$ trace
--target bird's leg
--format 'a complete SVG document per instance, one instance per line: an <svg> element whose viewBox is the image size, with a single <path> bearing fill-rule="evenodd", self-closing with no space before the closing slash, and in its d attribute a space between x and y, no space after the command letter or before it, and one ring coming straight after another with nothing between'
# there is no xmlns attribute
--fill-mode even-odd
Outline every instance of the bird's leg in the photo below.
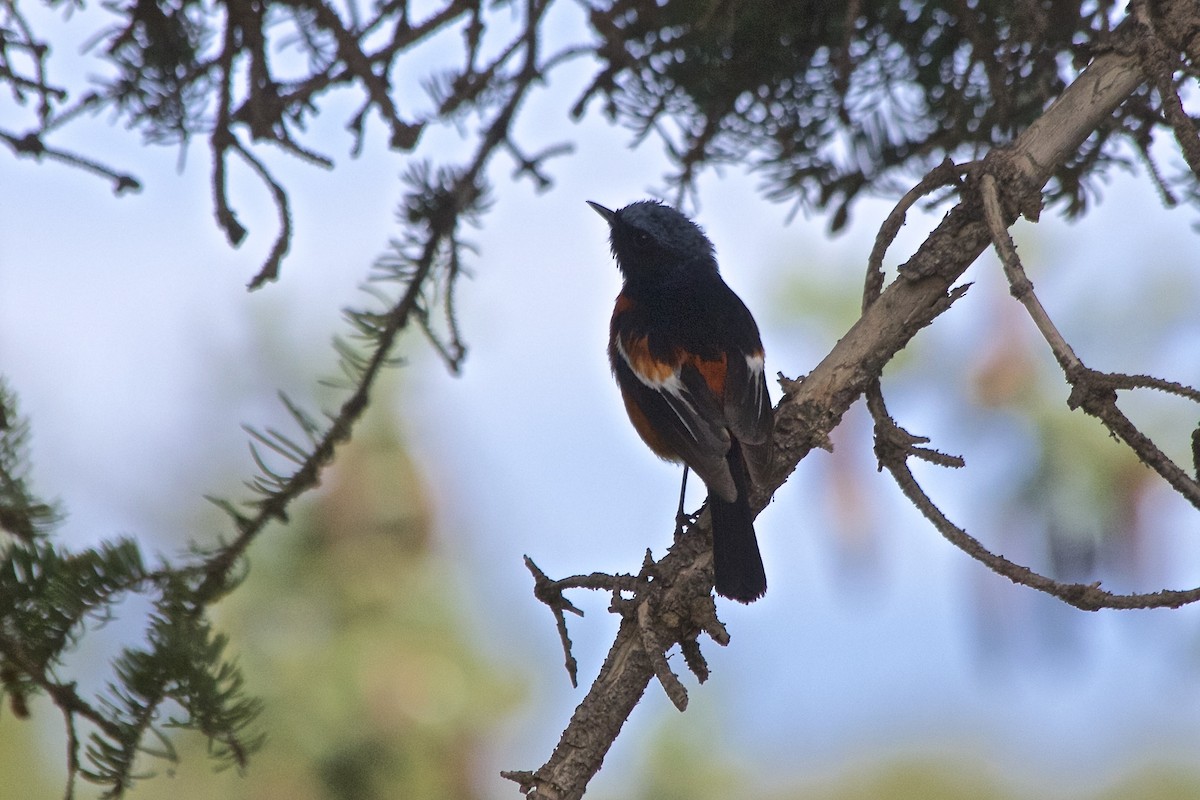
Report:
<svg viewBox="0 0 1200 800"><path fill-rule="evenodd" d="M695 522L697 515L686 513L685 508L686 487L689 470L688 466L684 464L679 503L676 518L676 523L675 536L678 537L682 535L685 527L690 525Z"/></svg>

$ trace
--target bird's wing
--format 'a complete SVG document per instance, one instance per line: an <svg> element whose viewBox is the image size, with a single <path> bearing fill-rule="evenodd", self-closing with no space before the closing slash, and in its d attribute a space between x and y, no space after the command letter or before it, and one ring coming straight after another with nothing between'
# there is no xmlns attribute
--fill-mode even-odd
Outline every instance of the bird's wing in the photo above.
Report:
<svg viewBox="0 0 1200 800"><path fill-rule="evenodd" d="M761 483L771 457L773 424L773 411L767 389L762 349L758 349L750 353L735 353L728 356L724 400L724 414L730 430L741 443L746 465L755 483Z"/></svg>
<svg viewBox="0 0 1200 800"><path fill-rule="evenodd" d="M736 498L737 491L725 458L730 446L729 430L719 397L724 386L725 360L705 361L679 350L668 360L651 354L646 337L619 335L614 338L612 360L617 379L622 387L630 417L643 439L660 456L682 461L694 470L712 491L730 501Z"/></svg>

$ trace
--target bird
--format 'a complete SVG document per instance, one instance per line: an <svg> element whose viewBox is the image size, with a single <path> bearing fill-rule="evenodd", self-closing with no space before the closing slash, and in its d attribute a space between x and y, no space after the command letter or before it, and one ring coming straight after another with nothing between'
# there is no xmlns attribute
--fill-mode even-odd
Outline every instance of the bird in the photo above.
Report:
<svg viewBox="0 0 1200 800"><path fill-rule="evenodd" d="M688 467L705 482L712 526L714 586L719 596L750 604L766 594L766 576L754 528L749 496L752 485L761 482L771 456L773 417L764 370L764 352L758 327L749 309L720 276L714 246L697 224L676 209L656 200L641 200L614 211L593 201L586 201L609 225L611 251L623 279L610 323L608 356L630 421L646 445L659 457L684 464L685 487Z"/></svg>

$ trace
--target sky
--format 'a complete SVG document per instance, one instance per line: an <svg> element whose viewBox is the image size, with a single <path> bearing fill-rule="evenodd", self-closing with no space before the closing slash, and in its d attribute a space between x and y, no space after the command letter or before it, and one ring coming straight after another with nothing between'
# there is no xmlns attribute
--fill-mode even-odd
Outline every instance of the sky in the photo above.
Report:
<svg viewBox="0 0 1200 800"><path fill-rule="evenodd" d="M115 199L104 180L58 165L0 157L0 184L9 187L0 217L0 368L32 423L35 486L58 497L69 513L61 534L78 546L126 533L176 553L194 533L205 493L231 492L254 471L240 425L280 420L276 388L314 407L328 400L315 381L334 372L340 308L365 300L357 288L392 235L404 161L382 149L380 126L360 159L350 159L342 126L351 106L334 102L312 132L339 164L329 173L268 153L290 187L296 235L280 281L252 294L244 290L270 246L275 222L268 196L243 175L234 180L233 201L252 235L238 251L228 248L214 222L204 146L187 152L146 147L104 118L87 121L61 138L135 171L146 185L138 194ZM717 607L734 640L728 648L705 647L714 676L703 688L686 678L696 717L716 719L736 759L823 777L883 753L968 753L1021 776L1067 790L1088 790L1149 759L1194 764L1200 679L1196 610L1084 614L992 575L940 539L873 467L860 408L850 414L837 443L869 474L864 517L873 530L860 551L836 537L828 453L807 458L758 521L771 589L750 608L723 602ZM444 548L467 568L464 589L484 615L480 635L501 659L514 639L535 676L532 701L497 748L495 768L533 768L545 760L583 691L569 688L550 614L533 600L521 556L528 553L549 575L636 570L646 546L661 555L669 544L679 471L651 457L627 423L605 360L607 322L620 281L608 251L605 226L583 201L616 207L652 194L669 166L652 143L631 150L630 135L593 114L577 125L562 121L589 71L579 64L529 102L518 130L530 149L570 139L576 152L551 163L554 190L539 195L502 161L492 166L496 203L472 238L479 250L458 298L469 353L461 377L451 376L417 337L403 343L411 364L389 379L398 423L427 475ZM1114 316L1084 335L1085 355L1148 363L1166 377L1200 382L1200 331L1193 325L1167 341L1142 340L1128 300L1149 287L1184 308L1196 308L1194 213L1166 213L1145 181L1118 176L1087 220L1069 224L1052 212L1017 235L1052 314ZM804 273L820 281L857 280L888 201L863 202L849 231L832 238L821 220L761 200L756 178L730 170L703 178L696 218L714 241L726 280L758 316L771 374L802 375L833 345L838 333L799 318L788 293ZM946 335L922 352L946 358L940 377L954 392L1005 293L992 260L982 260L968 276L977 286L943 321ZM1020 468L1020 454L1004 450L1004 422L975 435L945 419L945 405L904 386L892 409L911 430L949 432L944 450L965 449L986 476ZM1200 520L1163 492L1152 496L1160 524L1146 590L1200 582ZM615 628L603 597L582 597L587 618L570 621L584 687L596 673ZM669 703L653 685L607 763L598 787L626 770ZM970 516L974 498L995 488L973 484L968 473L932 479L951 511ZM914 216L893 248L889 264L902 262L937 221L937 213ZM455 131L434 131L423 147L438 155L464 147Z"/></svg>

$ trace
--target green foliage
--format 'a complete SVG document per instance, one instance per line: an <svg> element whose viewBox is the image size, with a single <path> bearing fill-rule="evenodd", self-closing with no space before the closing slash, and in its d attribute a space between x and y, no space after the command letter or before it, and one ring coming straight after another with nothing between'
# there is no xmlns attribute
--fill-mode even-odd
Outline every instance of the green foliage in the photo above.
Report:
<svg viewBox="0 0 1200 800"><path fill-rule="evenodd" d="M420 471L384 420L374 415L324 478L324 490L297 514L286 536L272 536L254 549L251 577L220 605L215 624L237 644L247 689L264 701L261 723L269 737L245 774L213 775L203 768L203 746L196 735L171 736L181 761L170 775L159 775L139 785L134 795L190 800L276 797L327 800L410 797L464 800L488 795L477 787L484 754L500 719L518 698L516 683L482 653L454 576L457 564L438 548Z"/></svg>
<svg viewBox="0 0 1200 800"><path fill-rule="evenodd" d="M109 796L119 797L135 776L136 759L144 749L142 742L148 731L156 734L164 749L156 754L174 760L174 747L155 723L161 706L172 700L182 711L168 716L162 727L196 730L208 738L210 755L221 765L245 767L249 754L260 746L263 736L248 733L261 708L261 701L245 696L241 670L225 656L227 637L213 634L208 622L197 616L175 591L166 593L151 617L145 648L126 648L113 664L116 678L101 701L106 717L116 728L110 733L94 733L86 751L92 766L81 773L91 781L110 787Z"/></svg>
<svg viewBox="0 0 1200 800"><path fill-rule="evenodd" d="M104 74L79 98L50 81L50 51L14 3L0 11L0 63L33 63L30 71L0 73L20 97L38 97L37 122L24 132L0 130L0 136L17 154L57 158L109 176L118 191L138 186L136 179L51 145L55 132L84 110L108 109L152 143L182 144L199 135L211 144L216 217L233 245L247 234L226 196L227 156L235 153L273 194L281 216L279 239L255 285L274 279L291 237L287 193L252 149L265 141L320 167L334 162L305 144L307 126L332 88L348 88L362 103L346 124L360 153L371 113L386 123L390 148L413 151L431 126L477 124L480 148L463 184L482 188L477 169L493 152L502 151L541 189L551 184L541 164L571 148L561 144L529 156L510 133L522 99L559 64L586 55L598 65L592 82L573 107L578 117L600 96L608 114L629 124L639 137L659 136L679 168L669 179L685 192L704 168L732 162L760 170L768 197L831 212L834 230L845 225L852 202L865 192L893 192L947 157L969 160L1008 142L1054 100L1094 54L1125 45L1114 34L1118 3L931 0L927 2L759 2L752 0L618 0L588 7L593 37L544 54L540 42L549 2L525 5L451 0L416 10L409 2L384 3L365 11L355 2L233 4L217 11L196 0L110 4L117 21L95 37L92 52ZM1151 90L1142 88L1055 173L1047 194L1073 214L1083 211L1100 178L1135 150L1148 160L1153 134L1171 128ZM390 79L413 55L433 48L445 56L455 33L458 63L424 78L425 99L397 93ZM454 214L473 204L443 193L455 202L407 210L411 221L447 227L439 212ZM1166 196L1198 201L1187 175L1164 179L1151 167ZM1185 67L1164 84L1178 88L1189 74Z"/></svg>
<svg viewBox="0 0 1200 800"><path fill-rule="evenodd" d="M26 484L28 425L19 415L15 397L4 381L0 379L0 530L27 542L47 533L59 517L53 506L35 497Z"/></svg>
<svg viewBox="0 0 1200 800"><path fill-rule="evenodd" d="M21 643L24 656L43 669L60 660L63 653L77 642L87 617L103 620L107 609L114 600L146 579L146 573L137 544L130 540L119 540L75 554L64 552L50 542L10 543L0 563L0 618L3 635Z"/></svg>
<svg viewBox="0 0 1200 800"><path fill-rule="evenodd" d="M59 705L73 730L78 717L93 727L80 775L108 788L108 796L117 797L132 783L146 732L153 732L166 743L158 722L164 706L178 706L180 713L169 715L161 727L197 730L209 739L213 756L221 762L242 766L261 739L248 731L261 705L244 695L241 671L225 653L227 638L213 634L207 621L190 599L195 591L194 569L148 571L136 542L121 540L70 554L47 542L10 542L0 562L0 659L4 688L14 706L25 707L29 696L45 692ZM130 592L151 593L156 599L143 646L127 648L113 663L113 678L106 692L91 702L78 695L73 685L55 678L65 658L87 630L87 621L107 622L114 607ZM169 746L158 755L172 756Z"/></svg>
<svg viewBox="0 0 1200 800"><path fill-rule="evenodd" d="M879 0L846 5L820 2L765 3L748 0L618 0L609 8L595 9L590 21L603 40L595 52L607 64L590 91L604 94L609 112L640 132L678 130L670 151L681 169L674 180L688 187L699 168L716 163L751 164L763 173L768 196L821 209L832 206L834 229L845 223L850 203L864 191L899 189L946 157L971 159L1010 139L1038 116L1108 37L1115 3L957 2L953 0L901 3ZM1083 210L1090 179L1120 161L1118 140L1142 147L1160 121L1144 95L1124 106L1111 126L1098 132L1077 157L1056 173L1049 199L1064 201L1072 214Z"/></svg>
<svg viewBox="0 0 1200 800"><path fill-rule="evenodd" d="M162 728L182 728L198 731L208 739L212 756L219 762L243 766L262 738L249 730L262 705L244 694L242 672L226 654L227 638L212 632L203 605L196 602L197 590L207 574L195 564L148 569L137 542L124 538L72 553L48 539L46 528L55 518L50 506L35 498L25 485L27 424L17 416L12 394L0 386L4 425L0 435L0 476L6 530L11 534L0 551L0 687L16 717L26 717L32 697L45 693L58 705L68 723L72 783L75 773L107 788L107 797L119 797L134 780L146 733L152 732L167 746L156 755L174 756ZM143 646L126 648L113 664L113 679L105 692L90 701L77 693L74 682L58 678L66 657L86 633L110 620L114 607L132 593L149 595L154 603ZM91 728L85 763L80 763L76 727L81 721ZM179 709L160 724L164 706Z"/></svg>
<svg viewBox="0 0 1200 800"><path fill-rule="evenodd" d="M252 727L263 703L247 694L241 668L226 652L228 638L211 630L210 606L241 582L245 550L272 521L288 519L288 505L318 484L318 476L368 407L369 394L383 368L396 363L390 353L397 338L414 319L454 369L466 351L459 339L453 308L453 286L461 271L459 222L472 220L487 200L477 180L482 161L466 171L412 172L407 214L422 214L422 221L380 261L367 293L379 304L372 310L347 310L351 340L335 340L343 375L334 385L348 393L339 409L319 420L284 395L282 401L300 435L247 427L258 474L246 482L252 497L241 502L209 497L229 517L234 534L207 548L196 544L190 557L148 569L137 542L123 539L71 554L40 535L39 529L54 519L50 509L29 494L22 479L28 458L22 449L26 428L16 418L11 399L4 397L4 430L1 436L5 519L15 519L14 533L0 563L0 680L14 710L24 717L29 697L44 692L63 712L68 728L68 796L72 795L76 775L106 787L106 797L119 797L148 773L144 758L177 759L171 729L199 732L218 766L244 766L263 738ZM87 631L87 620L103 622L130 592L150 598L154 606L142 646L126 648L112 665L113 676L106 691L91 700L78 695L74 682L57 677L65 656ZM82 762L76 726L85 723L90 733ZM399 287L392 297L381 287ZM331 769L331 781L345 770Z"/></svg>

